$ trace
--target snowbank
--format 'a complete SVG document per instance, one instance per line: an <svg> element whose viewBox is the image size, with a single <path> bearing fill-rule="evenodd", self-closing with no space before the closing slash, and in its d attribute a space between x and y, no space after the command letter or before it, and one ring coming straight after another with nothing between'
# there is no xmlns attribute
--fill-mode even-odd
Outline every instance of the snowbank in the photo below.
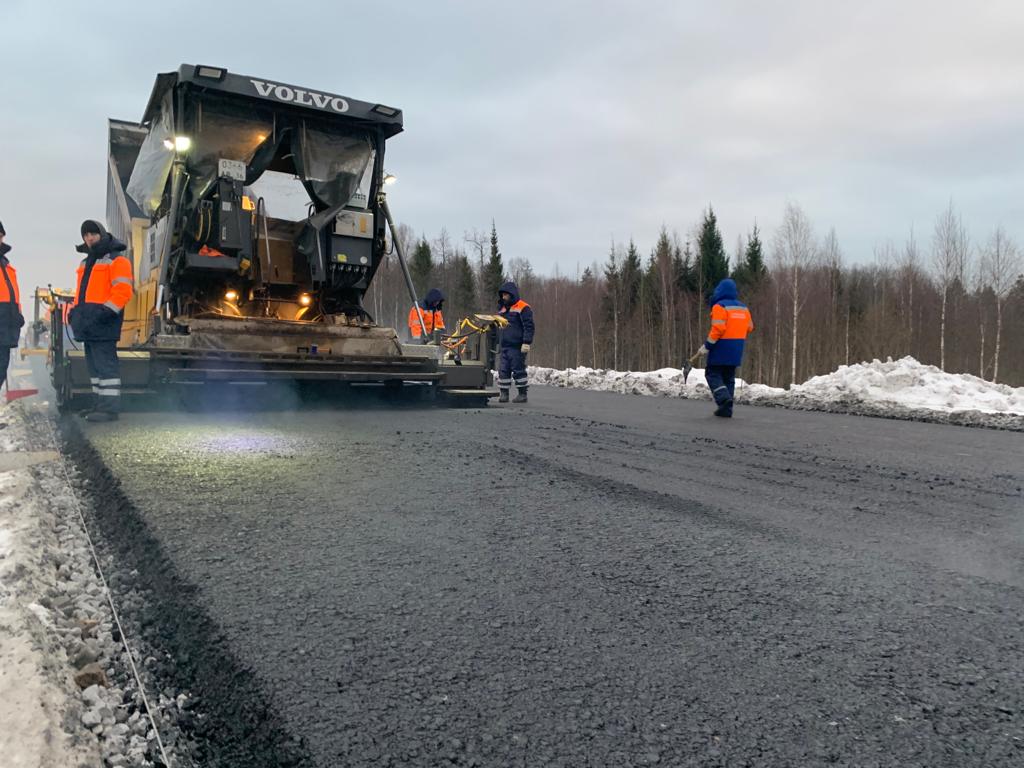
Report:
<svg viewBox="0 0 1024 768"><path fill-rule="evenodd" d="M803 384L792 387L790 393L816 401L833 401L850 398L862 401L949 412L976 411L983 413L1024 415L1024 388L1016 388L992 383L971 375L946 373L935 367L922 364L910 356L894 361L864 363L841 367L833 373L812 378Z"/></svg>
<svg viewBox="0 0 1024 768"><path fill-rule="evenodd" d="M822 410L872 415L1024 429L1024 388L1014 388L989 382L971 375L946 373L933 366L925 365L909 356L898 360L877 361L841 367L833 373L816 377L786 390L737 380L737 401L810 410ZM563 370L530 367L531 382L535 384L632 394L700 399L711 399L702 369L694 368L685 384L680 369L663 369L647 372L622 372L582 367Z"/></svg>
<svg viewBox="0 0 1024 768"><path fill-rule="evenodd" d="M583 367L561 370L548 368L530 367L529 372L531 383L544 385L643 395L677 397L691 399L710 399L710 393L704 377L704 369L694 368L685 383L682 370L673 368L666 368L648 372L624 372ZM759 384L751 384L737 378L737 400L768 398L786 391Z"/></svg>

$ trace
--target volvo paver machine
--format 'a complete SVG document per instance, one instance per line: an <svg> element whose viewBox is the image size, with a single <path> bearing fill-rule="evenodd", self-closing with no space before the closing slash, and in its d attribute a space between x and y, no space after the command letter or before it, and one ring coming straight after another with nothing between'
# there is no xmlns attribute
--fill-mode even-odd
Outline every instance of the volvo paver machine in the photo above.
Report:
<svg viewBox="0 0 1024 768"><path fill-rule="evenodd" d="M124 393L137 394L210 383L255 384L277 381L380 385L417 391L447 401L482 404L493 394L493 320L480 315L475 325L485 329L452 355L450 344L402 344L395 329L379 326L363 306L363 298L389 250L396 253L413 304L417 297L384 192L385 143L403 130L403 113L394 107L234 73L218 67L183 65L177 71L158 75L141 123L110 120L106 222L112 234L127 244L134 271L135 294L127 308L119 350ZM72 406L91 390L83 353L61 328L65 312L52 312L53 379L60 406Z"/></svg>

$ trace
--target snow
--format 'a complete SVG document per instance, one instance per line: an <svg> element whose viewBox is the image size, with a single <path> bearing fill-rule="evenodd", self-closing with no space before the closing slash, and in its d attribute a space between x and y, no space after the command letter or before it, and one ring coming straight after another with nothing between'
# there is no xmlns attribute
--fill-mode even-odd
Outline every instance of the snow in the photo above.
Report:
<svg viewBox="0 0 1024 768"><path fill-rule="evenodd" d="M685 382L682 371L674 368L665 368L647 372L622 372L611 370L582 367L560 370L548 368L529 367L530 383L544 385L641 395L677 397L691 399L710 399L710 393L704 377L704 369L693 368ZM737 378L737 398L770 397L785 390L750 383Z"/></svg>
<svg viewBox="0 0 1024 768"><path fill-rule="evenodd" d="M36 601L56 578L55 567L48 561L53 522L42 501L36 480L27 467L34 462L10 462L0 474L0 690L0 753L3 766L61 766L98 765L102 763L96 744L83 743L67 733L64 726L67 716L75 711L76 693L68 669L58 662L64 653L54 632L51 612ZM27 447L25 428L15 414L15 406L0 406L0 422L3 426L0 450L8 458ZM40 473L53 472L53 468L38 463Z"/></svg>
<svg viewBox="0 0 1024 768"><path fill-rule="evenodd" d="M861 401L949 412L976 411L984 413L1024 415L1024 388L1015 388L986 381L973 375L946 373L934 366L924 365L910 356L894 361L864 363L841 367L833 373L815 377L802 384L790 388L792 393L810 400L826 402L852 398Z"/></svg>
<svg viewBox="0 0 1024 768"><path fill-rule="evenodd" d="M897 360L875 361L841 367L833 373L814 377L802 384L783 389L737 380L736 400L740 402L775 404L801 408L833 410L837 404L871 406L874 410L903 409L932 411L950 414L971 413L1024 416L1024 389L992 383L971 375L946 373L933 366L922 364L910 356ZM632 394L700 399L711 399L702 369L694 368L684 384L682 370L669 368L646 372L623 372L582 367L561 370L531 366L529 372L532 383L545 385Z"/></svg>

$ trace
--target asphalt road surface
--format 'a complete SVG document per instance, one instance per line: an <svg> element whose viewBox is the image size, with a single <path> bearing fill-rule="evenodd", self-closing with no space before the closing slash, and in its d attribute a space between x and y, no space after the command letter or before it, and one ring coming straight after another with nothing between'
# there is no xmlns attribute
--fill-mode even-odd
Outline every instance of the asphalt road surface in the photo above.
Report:
<svg viewBox="0 0 1024 768"><path fill-rule="evenodd" d="M208 764L543 766L711 765L1024 766L1024 436L1017 433L741 406L732 422L714 419L708 403L534 388L529 405L467 410L348 407L275 412L128 414L116 425L81 425L88 442L75 448L99 498L103 530L130 552L156 602L145 618L173 653L176 682L192 691L207 719Z"/></svg>

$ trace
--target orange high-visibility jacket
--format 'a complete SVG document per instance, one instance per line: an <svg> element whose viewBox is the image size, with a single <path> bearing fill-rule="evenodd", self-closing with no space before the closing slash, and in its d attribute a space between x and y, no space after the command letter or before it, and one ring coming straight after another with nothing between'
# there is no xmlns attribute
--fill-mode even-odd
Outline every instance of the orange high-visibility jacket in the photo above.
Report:
<svg viewBox="0 0 1024 768"><path fill-rule="evenodd" d="M18 283L16 270L9 262L4 267L13 289L13 301L17 304L20 312L20 289ZM0 303L9 303L12 297L6 280L0 279Z"/></svg>
<svg viewBox="0 0 1024 768"><path fill-rule="evenodd" d="M431 311L420 307L428 334L432 334L434 330L444 330L445 328L442 312L439 310ZM412 338L417 339L421 337L422 331L415 304L410 310L408 317L408 325Z"/></svg>
<svg viewBox="0 0 1024 768"><path fill-rule="evenodd" d="M101 304L118 313L122 312L133 295L133 282L131 261L120 252L97 259L93 267L84 298L79 294L87 260L82 261L77 270L75 305L86 303Z"/></svg>
<svg viewBox="0 0 1024 768"><path fill-rule="evenodd" d="M727 365L739 366L742 360L746 336L755 329L749 309L737 300L723 300L724 303L717 303L713 306L711 314L711 325L706 345L710 351L707 361L709 365Z"/></svg>

